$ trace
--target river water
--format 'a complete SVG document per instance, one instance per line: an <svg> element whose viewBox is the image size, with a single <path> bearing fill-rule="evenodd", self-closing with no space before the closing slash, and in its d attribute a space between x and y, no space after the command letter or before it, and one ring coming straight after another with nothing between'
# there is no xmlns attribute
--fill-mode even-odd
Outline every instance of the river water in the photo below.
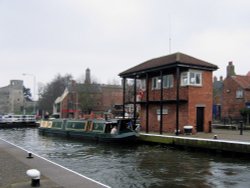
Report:
<svg viewBox="0 0 250 188"><path fill-rule="evenodd" d="M243 158L221 156L210 153L192 152L179 150L164 146L158 145L114 145L79 141L60 138L43 136L38 134L38 129L0 129L0 138L7 140L32 152L75 171L88 177L112 187L117 188L140 188L191 187L212 188L216 187L220 188L237 187L250 187L250 160Z"/></svg>

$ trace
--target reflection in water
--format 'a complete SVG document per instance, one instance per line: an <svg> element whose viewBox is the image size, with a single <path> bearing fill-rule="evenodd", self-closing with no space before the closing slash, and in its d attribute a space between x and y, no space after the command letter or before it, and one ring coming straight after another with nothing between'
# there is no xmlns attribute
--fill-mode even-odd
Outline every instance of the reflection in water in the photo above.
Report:
<svg viewBox="0 0 250 188"><path fill-rule="evenodd" d="M209 177L208 177L210 184L214 186L215 187L220 187L224 188L231 187L239 187L237 188L249 187L250 181L248 177L250 174L250 167L249 162L245 163L241 162L238 161L238 164L235 164L235 162L230 162L235 160L226 159L228 160L224 162L219 161L221 162L215 161L217 162L211 162L210 167L210 171L211 173Z"/></svg>
<svg viewBox="0 0 250 188"><path fill-rule="evenodd" d="M123 187L121 188L132 187L140 188L157 187L215 187L224 188L231 187L247 187L250 182L248 178L250 174L250 162L243 160L231 158L224 158L210 154L199 153L176 150L166 147L158 145L134 145L136 146L122 145L99 144L92 142L83 142L52 137L40 136L37 129L2 129L0 132L0 137L55 162L89 177L108 185L112 187Z"/></svg>

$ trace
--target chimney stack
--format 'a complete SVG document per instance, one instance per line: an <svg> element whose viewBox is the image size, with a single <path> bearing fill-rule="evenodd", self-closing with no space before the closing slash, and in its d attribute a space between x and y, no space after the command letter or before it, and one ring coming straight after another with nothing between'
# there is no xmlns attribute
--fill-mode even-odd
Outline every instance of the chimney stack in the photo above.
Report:
<svg viewBox="0 0 250 188"><path fill-rule="evenodd" d="M223 82L223 76L220 76L220 81Z"/></svg>
<svg viewBox="0 0 250 188"><path fill-rule="evenodd" d="M235 72L234 66L232 61L231 60L228 64L227 69L227 77L230 77L236 75Z"/></svg>
<svg viewBox="0 0 250 188"><path fill-rule="evenodd" d="M88 67L86 70L85 80L85 84L91 84L91 79L90 70Z"/></svg>

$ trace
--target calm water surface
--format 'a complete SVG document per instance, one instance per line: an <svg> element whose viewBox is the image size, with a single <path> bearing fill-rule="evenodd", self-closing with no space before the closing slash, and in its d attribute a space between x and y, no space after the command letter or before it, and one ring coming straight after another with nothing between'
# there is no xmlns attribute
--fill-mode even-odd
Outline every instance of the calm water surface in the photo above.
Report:
<svg viewBox="0 0 250 188"><path fill-rule="evenodd" d="M158 145L140 145L130 146L103 144L91 142L83 142L39 135L37 129L2 129L0 132L0 137L50 160L55 162L100 182L115 188L135 188L186 187L191 187L212 188L216 187L220 188L237 187L250 187L250 160L228 157L214 156L216 155L197 152L191 152L176 150Z"/></svg>

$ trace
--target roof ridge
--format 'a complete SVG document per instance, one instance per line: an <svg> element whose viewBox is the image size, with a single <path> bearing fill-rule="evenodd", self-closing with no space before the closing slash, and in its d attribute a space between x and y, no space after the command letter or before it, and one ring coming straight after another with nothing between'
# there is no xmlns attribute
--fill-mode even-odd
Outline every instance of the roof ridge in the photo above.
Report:
<svg viewBox="0 0 250 188"><path fill-rule="evenodd" d="M232 79L239 84L242 88L246 89L250 89L250 77L245 75L234 75L236 76L231 76Z"/></svg>
<svg viewBox="0 0 250 188"><path fill-rule="evenodd" d="M190 67L204 69L212 71L218 69L218 66L205 61L191 56L180 52L176 52L171 54L151 59L139 64L120 73L119 76L124 77L129 76L133 77L136 73L137 74L154 71L159 69L166 68L166 69L171 67L184 65L186 67Z"/></svg>

